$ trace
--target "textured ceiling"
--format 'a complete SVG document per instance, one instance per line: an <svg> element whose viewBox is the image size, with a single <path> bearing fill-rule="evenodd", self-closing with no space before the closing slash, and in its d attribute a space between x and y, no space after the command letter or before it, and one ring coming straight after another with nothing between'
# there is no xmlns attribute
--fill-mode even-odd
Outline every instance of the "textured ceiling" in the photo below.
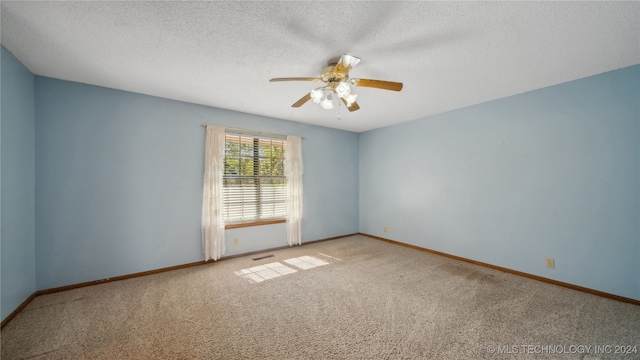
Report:
<svg viewBox="0 0 640 360"><path fill-rule="evenodd" d="M359 132L419 118L640 63L640 2L156 2L59 2L1 1L1 43L35 74L130 91L254 114ZM340 121L336 109L326 111L310 101L300 108L291 108L293 103L318 84L310 82L268 82L273 77L318 77L323 67L343 54L356 55L363 60L350 73L351 77L368 78L404 82L404 89L400 93L370 88L356 88L360 110L349 114L342 106Z"/></svg>

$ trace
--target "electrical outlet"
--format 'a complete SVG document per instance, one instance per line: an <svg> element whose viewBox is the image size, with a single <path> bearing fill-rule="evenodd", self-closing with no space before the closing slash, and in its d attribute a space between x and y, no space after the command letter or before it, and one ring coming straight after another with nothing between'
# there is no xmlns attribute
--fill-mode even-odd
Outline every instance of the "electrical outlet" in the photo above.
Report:
<svg viewBox="0 0 640 360"><path fill-rule="evenodd" d="M384 228L384 232L387 233L391 233L391 228L386 226Z"/></svg>
<svg viewBox="0 0 640 360"><path fill-rule="evenodd" d="M233 244L234 248L236 246L238 246L238 240L239 239L235 238L233 240Z"/></svg>
<svg viewBox="0 0 640 360"><path fill-rule="evenodd" d="M546 258L546 267L549 268L555 268L555 260L552 258Z"/></svg>

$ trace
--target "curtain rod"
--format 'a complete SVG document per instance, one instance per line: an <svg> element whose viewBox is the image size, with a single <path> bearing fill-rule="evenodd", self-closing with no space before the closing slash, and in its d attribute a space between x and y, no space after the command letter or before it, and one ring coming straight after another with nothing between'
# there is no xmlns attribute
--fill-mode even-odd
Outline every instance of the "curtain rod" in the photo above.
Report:
<svg viewBox="0 0 640 360"><path fill-rule="evenodd" d="M286 134L282 134L266 132L256 131L246 129L226 127L222 126L223 127L227 130L243 132L250 134L273 136L284 137L288 136ZM202 122L201 126L206 127L210 125ZM305 139L305 137L301 137L301 139Z"/></svg>

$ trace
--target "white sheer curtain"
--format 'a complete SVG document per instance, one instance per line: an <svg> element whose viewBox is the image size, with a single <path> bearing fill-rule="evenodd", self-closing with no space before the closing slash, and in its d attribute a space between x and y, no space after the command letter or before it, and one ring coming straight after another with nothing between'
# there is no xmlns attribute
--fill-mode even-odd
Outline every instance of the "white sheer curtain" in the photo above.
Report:
<svg viewBox="0 0 640 360"><path fill-rule="evenodd" d="M224 167L225 133L224 128L208 125L206 129L205 156L205 166L203 196L202 223L202 246L206 262L210 259L217 260L225 253L225 230L223 208L223 179Z"/></svg>
<svg viewBox="0 0 640 360"><path fill-rule="evenodd" d="M297 136L287 136L287 146L284 171L286 178L286 225L287 241L290 246L301 244L301 224L303 208L303 187L302 180L303 170L302 149L301 138Z"/></svg>

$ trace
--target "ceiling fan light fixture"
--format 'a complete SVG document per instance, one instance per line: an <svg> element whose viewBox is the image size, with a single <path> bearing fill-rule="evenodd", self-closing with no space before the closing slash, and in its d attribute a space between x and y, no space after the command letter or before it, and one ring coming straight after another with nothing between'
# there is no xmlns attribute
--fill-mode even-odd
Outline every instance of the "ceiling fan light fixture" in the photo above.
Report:
<svg viewBox="0 0 640 360"><path fill-rule="evenodd" d="M346 55L347 54L343 55L342 56L340 60L345 67L346 65L349 69L354 67L362 60L356 56Z"/></svg>
<svg viewBox="0 0 640 360"><path fill-rule="evenodd" d="M322 99L324 96L324 90L323 92L322 88L318 88L316 89L315 89L310 92L310 96L314 103L319 104Z"/></svg>
<svg viewBox="0 0 640 360"><path fill-rule="evenodd" d="M320 102L320 105L323 109L328 110L333 109L334 106L332 100L330 96L327 96L324 100Z"/></svg>
<svg viewBox="0 0 640 360"><path fill-rule="evenodd" d="M346 100L346 98L350 93L350 88L349 84L343 81L342 81L337 85L335 90L338 95Z"/></svg>
<svg viewBox="0 0 640 360"><path fill-rule="evenodd" d="M345 98L343 97L347 103L347 107L349 107L356 101L357 95L358 94L350 94Z"/></svg>

